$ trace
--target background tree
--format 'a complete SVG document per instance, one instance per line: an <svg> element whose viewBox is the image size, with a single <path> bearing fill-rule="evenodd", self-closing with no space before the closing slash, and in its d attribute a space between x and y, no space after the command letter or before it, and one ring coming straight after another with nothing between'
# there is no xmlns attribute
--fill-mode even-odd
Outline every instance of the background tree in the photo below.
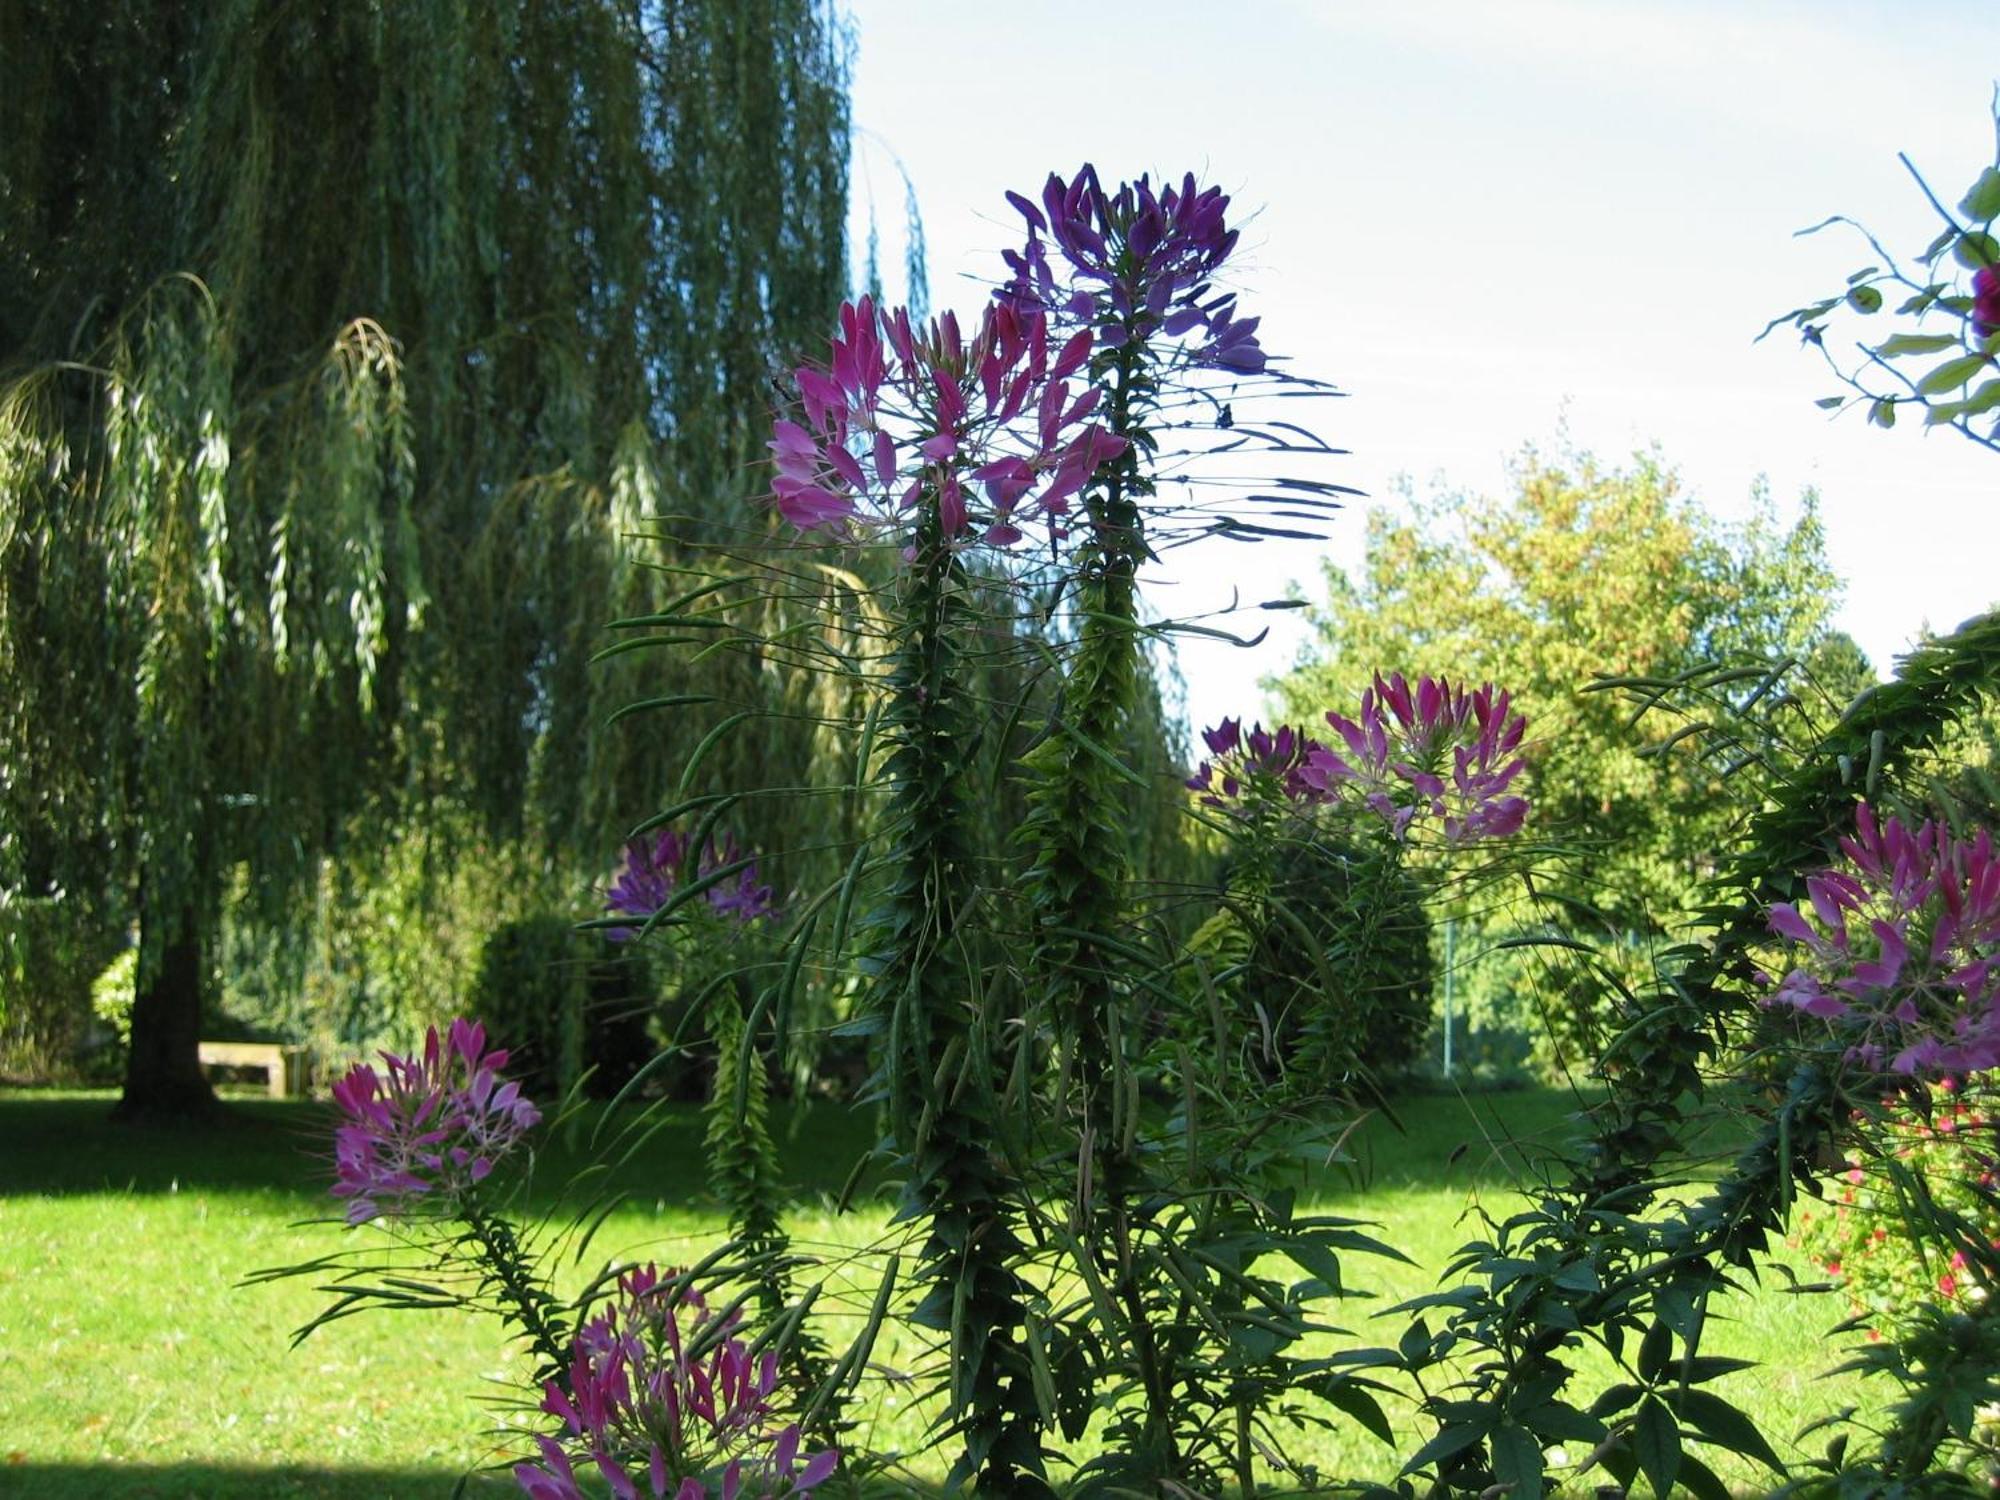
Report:
<svg viewBox="0 0 2000 1500"><path fill-rule="evenodd" d="M92 911L139 921L141 969L124 1108L136 1114L200 1110L210 1098L193 1056L222 892L233 867L266 921L304 920L327 855L404 838L411 811L463 807L536 878L560 883L604 866L618 832L651 805L705 722L661 715L644 735L606 736L606 708L643 696L632 667L588 668L608 615L654 606L673 580L626 568L620 538L662 515L653 561L741 524L761 449L767 360L815 338L842 291L847 148L845 39L817 0L674 0L292 7L246 0L172 13L124 0L93 8L88 25L53 0L11 0L0 23L0 371L0 698L0 887L23 899L71 892ZM782 711L785 684L725 655L697 689ZM762 749L781 768L811 759L810 731L774 710Z"/></svg>
<svg viewBox="0 0 2000 1500"><path fill-rule="evenodd" d="M1376 670L1493 680L1510 688L1531 724L1531 795L1537 831L1561 851L1540 882L1578 931L1623 953L1614 963L1643 964L1650 941L1673 927L1739 813L1698 733L1660 751L1653 723L1634 727L1631 702L1614 693L1583 691L1599 676L1675 677L1710 664L1801 662L1785 682L1798 698L1796 729L1832 720L1870 674L1853 643L1827 626L1839 593L1811 495L1790 528L1779 528L1764 497L1745 525L1724 525L1680 492L1675 473L1653 456L1610 468L1583 454L1552 461L1529 449L1514 468L1514 492L1502 502L1460 494L1410 500L1408 516L1370 513L1364 562L1354 578L1329 565L1326 600L1313 611L1317 639L1300 665L1273 685L1287 718L1316 722L1327 706L1352 702ZM1486 913L1485 925L1513 926L1526 913Z"/></svg>

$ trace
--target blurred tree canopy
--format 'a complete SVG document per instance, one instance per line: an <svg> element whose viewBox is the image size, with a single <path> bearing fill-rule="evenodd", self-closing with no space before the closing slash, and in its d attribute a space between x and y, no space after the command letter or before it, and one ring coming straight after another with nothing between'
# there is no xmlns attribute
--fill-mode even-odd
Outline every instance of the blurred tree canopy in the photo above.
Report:
<svg viewBox="0 0 2000 1500"><path fill-rule="evenodd" d="M1316 639L1299 666L1272 685L1288 718L1314 723L1327 708L1354 702L1375 672L1436 673L1506 686L1529 717L1531 828L1552 850L1537 883L1569 930L1596 944L1610 972L1643 969L1649 947L1684 918L1694 888L1744 811L1706 737L1695 733L1663 748L1660 725L1636 718L1629 694L1585 690L1599 677L1677 678L1706 668L1795 663L1762 703L1772 733L1801 735L1830 722L1874 677L1854 642L1828 625L1840 594L1811 494L1793 524L1780 527L1765 496L1742 525L1723 524L1681 491L1675 472L1653 456L1610 467L1585 454L1552 460L1530 450L1514 466L1512 494L1500 500L1457 494L1411 499L1406 513L1371 512L1363 564L1353 578L1329 564L1325 599L1312 610ZM1557 1006L1545 1016L1562 1046L1586 1031L1600 968L1564 961L1539 980ZM1538 920L1526 911L1457 913L1473 926L1466 952ZM1475 1008L1499 1002L1481 991L1515 985L1524 957L1498 954L1468 985Z"/></svg>
<svg viewBox="0 0 2000 1500"><path fill-rule="evenodd" d="M71 900L83 922L139 924L141 963L124 1108L135 1115L198 1112L211 1098L193 1056L225 890L241 890L270 924L309 919L328 861L411 837L436 808L460 808L533 879L602 868L708 726L691 715L653 715L645 733L604 732L609 709L660 690L629 657L592 669L603 626L679 591L672 550L754 531L771 361L819 337L845 286L848 45L821 0L499 0L475 8L440 0L223 0L200 6L10 0L0 5L0 696L0 900ZM686 686L769 712L757 753L782 772L816 753L784 677L724 653ZM624 540L651 517L654 538L634 568Z"/></svg>

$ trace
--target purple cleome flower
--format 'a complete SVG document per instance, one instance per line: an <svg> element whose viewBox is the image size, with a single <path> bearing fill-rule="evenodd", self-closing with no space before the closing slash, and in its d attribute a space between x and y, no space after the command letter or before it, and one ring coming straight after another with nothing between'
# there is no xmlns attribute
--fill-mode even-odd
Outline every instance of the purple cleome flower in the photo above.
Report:
<svg viewBox="0 0 2000 1500"><path fill-rule="evenodd" d="M1071 184L1051 175L1040 208L1018 193L1007 196L1029 222L1026 247L1006 254L1013 276L986 307L969 339L951 312L919 329L904 310L879 311L867 297L843 306L827 364L796 369L797 415L773 424L776 506L799 530L879 530L901 525L918 505L934 505L948 543L1012 546L1025 539L1025 521L1045 522L1053 540L1063 537L1070 504L1102 465L1124 453L1127 441L1092 420L1101 395L1094 386L1071 387L1096 352L1132 341L1180 341L1186 363L1254 373L1266 365L1255 318L1237 318L1234 295L1214 293L1212 280L1238 242L1226 221L1227 197L1217 189L1198 189L1192 176L1156 192L1147 177L1107 194L1087 165ZM1050 262L1049 242L1065 263L1060 278Z"/></svg>
<svg viewBox="0 0 2000 1500"><path fill-rule="evenodd" d="M568 1394L556 1381L547 1384L542 1410L563 1420L563 1435L537 1437L542 1462L517 1464L514 1477L529 1500L584 1500L576 1467L594 1468L619 1500L639 1500L642 1490L656 1499L703 1500L712 1493L720 1500L805 1496L833 1473L839 1454L830 1449L801 1460L798 1426L774 1427L770 1397L776 1385L776 1355L768 1351L754 1361L735 1332L735 1314L705 1355L691 1359L688 1345L709 1318L705 1300L646 1265L621 1275L615 1302L579 1330L573 1345Z"/></svg>
<svg viewBox="0 0 2000 1500"><path fill-rule="evenodd" d="M1849 1060L1902 1073L1972 1072L2000 1067L2000 866L1989 830L1961 840L1928 820L1913 830L1894 815L1880 824L1864 802L1856 808L1855 834L1839 841L1845 868L1829 867L1808 877L1805 910L1797 903L1774 903L1767 915L1773 933L1803 947L1808 961L1770 984L1765 1005L1789 1007L1825 1021L1848 1040Z"/></svg>
<svg viewBox="0 0 2000 1500"><path fill-rule="evenodd" d="M2000 330L2000 267L1980 266L1973 276L1973 301L1972 318L1976 335L1983 339Z"/></svg>
<svg viewBox="0 0 2000 1500"><path fill-rule="evenodd" d="M332 1089L335 1102L348 1119L335 1133L336 1196L349 1199L347 1220L357 1224L379 1216L406 1216L429 1206L448 1212L453 1200L489 1175L495 1163L542 1117L534 1105L521 1095L518 1083L498 1078L510 1055L504 1050L486 1051L484 1026L456 1018L442 1041L435 1026L428 1029L421 1059L381 1053L386 1075L359 1063Z"/></svg>
<svg viewBox="0 0 2000 1500"><path fill-rule="evenodd" d="M880 311L866 298L843 306L829 363L795 370L800 419L774 423L775 501L780 512L800 530L882 530L904 525L919 504L934 505L947 543L1010 546L1024 539L1021 521L1032 515L1047 520L1057 535L1070 502L1103 463L1125 451L1125 441L1090 419L1100 398L1092 388L1073 392L1070 381L1089 361L1092 337L1083 330L1052 349L1050 321L1037 309L990 303L969 341L950 311L924 329L914 328L906 310Z"/></svg>
<svg viewBox="0 0 2000 1500"><path fill-rule="evenodd" d="M647 919L665 906L678 885L688 853L688 838L677 831L661 830L651 837L632 840L625 846L623 864L606 894L606 910L612 913ZM708 906L718 914L745 923L767 917L775 910L771 886L759 883L757 866L753 859L740 870L710 886L704 894ZM695 873L701 879L746 859L744 853L732 836L718 845L712 837ZM605 930L608 940L626 942L639 934L636 928L618 927Z"/></svg>
<svg viewBox="0 0 2000 1500"><path fill-rule="evenodd" d="M1204 759L1186 785L1201 795L1202 804L1219 809L1253 800L1311 803L1329 800L1320 790L1308 785L1303 775L1309 753L1318 746L1299 729L1288 725L1269 732L1257 724L1245 736L1237 719L1225 719L1220 726L1203 731L1203 738L1214 759Z"/></svg>
<svg viewBox="0 0 2000 1500"><path fill-rule="evenodd" d="M1420 677L1413 687L1399 674L1386 679L1378 674L1362 697L1358 721L1328 711L1325 722L1339 734L1344 754L1289 725L1270 733L1257 726L1245 736L1238 720L1227 719L1202 734L1213 759L1204 760L1187 783L1211 807L1280 798L1304 807L1356 796L1402 840L1422 815L1440 818L1446 841L1458 845L1513 836L1524 825L1529 802L1509 790L1526 766L1519 752L1527 721L1511 711L1509 695L1488 684L1469 691L1442 678Z"/></svg>
<svg viewBox="0 0 2000 1500"><path fill-rule="evenodd" d="M1069 183L1053 173L1044 186L1039 207L1018 192L1006 195L1028 224L1024 250L1004 252L1013 277L998 295L1007 306L1039 308L1060 319L1093 328L1102 347L1119 347L1131 337L1180 339L1199 334L1203 341L1190 349L1190 362L1250 374L1264 369L1267 358L1256 337L1258 318L1237 318L1234 294L1213 292L1212 280L1236 247L1239 233L1226 225L1227 196L1216 188L1199 189L1192 174L1156 192L1147 176L1106 193L1093 166L1086 164ZM1061 276L1052 265L1043 237L1053 242L1069 273Z"/></svg>
<svg viewBox="0 0 2000 1500"><path fill-rule="evenodd" d="M1459 844L1512 836L1522 828L1529 807L1526 799L1509 791L1526 766L1519 752L1526 726L1525 717L1512 713L1510 695L1488 683L1470 691L1443 678L1420 677L1413 687L1400 673L1385 679L1379 673L1362 696L1357 720L1329 711L1325 722L1338 733L1346 754L1315 744L1300 775L1308 787L1330 796L1349 787L1402 838L1419 815L1427 813L1440 819L1447 842Z"/></svg>

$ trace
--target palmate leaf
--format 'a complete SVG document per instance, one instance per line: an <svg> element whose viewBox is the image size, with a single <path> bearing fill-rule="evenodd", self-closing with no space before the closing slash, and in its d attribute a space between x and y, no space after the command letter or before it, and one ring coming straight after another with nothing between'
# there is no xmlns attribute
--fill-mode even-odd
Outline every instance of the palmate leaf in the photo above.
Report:
<svg viewBox="0 0 2000 1500"><path fill-rule="evenodd" d="M1499 1482L1509 1487L1509 1500L1539 1500L1544 1488L1544 1461L1540 1443L1534 1434L1512 1425L1503 1425L1492 1433L1489 1443L1493 1473Z"/></svg>
<svg viewBox="0 0 2000 1500"><path fill-rule="evenodd" d="M1641 1404L1631 1429L1631 1440L1636 1461L1660 1500L1669 1500L1681 1467L1682 1457L1680 1430L1670 1409L1657 1398L1649 1397Z"/></svg>
<svg viewBox="0 0 2000 1500"><path fill-rule="evenodd" d="M1704 1440L1755 1460L1780 1475L1786 1474L1786 1466L1756 1424L1735 1405L1711 1392L1689 1389L1671 1397L1683 1422Z"/></svg>

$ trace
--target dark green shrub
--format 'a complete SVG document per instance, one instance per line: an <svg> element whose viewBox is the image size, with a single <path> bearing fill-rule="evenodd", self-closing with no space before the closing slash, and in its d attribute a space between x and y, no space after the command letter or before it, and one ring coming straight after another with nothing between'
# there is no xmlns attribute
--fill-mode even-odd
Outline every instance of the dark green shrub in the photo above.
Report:
<svg viewBox="0 0 2000 1500"><path fill-rule="evenodd" d="M622 1088L655 1052L656 978L649 955L608 944L599 933L578 931L569 916L544 914L508 921L495 929L484 944L468 1005L468 1013L485 1024L492 1043L510 1050L509 1073L534 1084L528 1091L553 1100L589 1068L591 1095L607 1098Z"/></svg>
<svg viewBox="0 0 2000 1500"><path fill-rule="evenodd" d="M522 1079L530 1094L553 1099L575 1081L583 1066L585 1018L589 997L588 971L597 941L576 931L570 918L546 913L502 923L485 940L468 1005L469 1014L485 1024L490 1040L511 1052L510 1073Z"/></svg>
<svg viewBox="0 0 2000 1500"><path fill-rule="evenodd" d="M74 1074L81 1050L93 1029L91 1001L92 982L119 947L117 934L106 930L81 903L62 896L0 901L0 1073L41 1081Z"/></svg>
<svg viewBox="0 0 2000 1500"><path fill-rule="evenodd" d="M1419 1061L1431 1019L1434 971L1429 922L1417 881L1382 854L1347 845L1300 843L1287 847L1277 860L1270 897L1275 910L1251 953L1245 996L1266 1015L1290 1066L1314 1069L1322 1079L1340 1076L1358 1067L1379 1079L1405 1072Z"/></svg>

